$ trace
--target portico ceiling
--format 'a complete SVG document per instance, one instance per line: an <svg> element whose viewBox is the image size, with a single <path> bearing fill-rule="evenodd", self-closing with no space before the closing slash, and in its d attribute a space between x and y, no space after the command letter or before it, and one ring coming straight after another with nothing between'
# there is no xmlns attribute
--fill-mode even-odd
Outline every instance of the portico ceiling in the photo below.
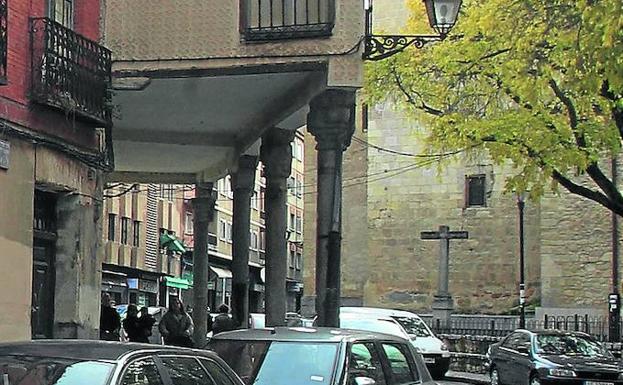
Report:
<svg viewBox="0 0 623 385"><path fill-rule="evenodd" d="M235 74L218 74L187 71L182 73L166 72L134 73L130 76L117 74L113 99L115 107L113 134L113 145L115 160L115 172L110 175L110 180L160 183L192 183L200 175L204 179L223 176L241 153L259 139L264 130L272 126L291 128L304 123L305 109L311 98L325 87L326 82L324 70L315 70L248 73L253 70Z"/></svg>

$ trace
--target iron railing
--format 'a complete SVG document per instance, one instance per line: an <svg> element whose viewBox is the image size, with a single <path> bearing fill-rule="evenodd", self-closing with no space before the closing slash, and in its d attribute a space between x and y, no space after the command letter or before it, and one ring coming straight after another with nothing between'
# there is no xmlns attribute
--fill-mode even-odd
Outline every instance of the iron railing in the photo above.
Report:
<svg viewBox="0 0 623 385"><path fill-rule="evenodd" d="M99 44L84 37L56 22L48 18L31 18L32 83L31 88L33 101L63 110L67 116L87 118L103 125L108 125L111 120L111 52Z"/></svg>
<svg viewBox="0 0 623 385"><path fill-rule="evenodd" d="M315 37L330 36L334 25L335 13L335 0L243 0L243 30L245 41L261 41Z"/></svg>
<svg viewBox="0 0 623 385"><path fill-rule="evenodd" d="M0 84L7 84L7 66L8 34L8 0L0 0Z"/></svg>
<svg viewBox="0 0 623 385"><path fill-rule="evenodd" d="M438 320L426 317L422 317L436 334L447 334L481 336L502 337L519 328L519 317L514 317L476 316L472 317L464 316L453 317L449 326L444 325ZM561 316L546 316L542 319L526 319L526 329L535 331L538 330L555 329L567 331L578 331L586 333L590 335L597 340L602 341L610 341L608 317L604 317L583 315Z"/></svg>

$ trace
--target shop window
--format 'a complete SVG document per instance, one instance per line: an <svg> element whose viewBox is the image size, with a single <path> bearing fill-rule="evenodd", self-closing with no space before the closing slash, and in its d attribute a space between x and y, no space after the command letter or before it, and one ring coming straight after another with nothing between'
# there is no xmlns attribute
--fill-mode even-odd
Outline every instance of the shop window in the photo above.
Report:
<svg viewBox="0 0 623 385"><path fill-rule="evenodd" d="M486 206L486 191L485 187L486 183L486 178L484 174L480 174L478 175L471 175L466 177L466 198L468 207L481 206Z"/></svg>

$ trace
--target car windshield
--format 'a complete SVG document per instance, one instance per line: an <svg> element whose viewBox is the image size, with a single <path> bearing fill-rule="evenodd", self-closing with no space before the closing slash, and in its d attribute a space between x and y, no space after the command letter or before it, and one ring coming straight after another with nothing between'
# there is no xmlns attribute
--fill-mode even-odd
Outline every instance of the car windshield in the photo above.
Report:
<svg viewBox="0 0 623 385"><path fill-rule="evenodd" d="M383 333L397 336L408 339L408 337L399 324L392 320L388 319L383 319L359 317L340 317L340 327L343 328L354 329L367 331Z"/></svg>
<svg viewBox="0 0 623 385"><path fill-rule="evenodd" d="M407 317L395 316L391 318L393 318L401 325L410 336L415 337L430 337L431 333L425 323L421 319L413 317Z"/></svg>
<svg viewBox="0 0 623 385"><path fill-rule="evenodd" d="M612 356L607 349L597 342L584 336L568 335L544 334L537 336L536 343L537 352L541 354L570 355L577 355L593 357L612 357Z"/></svg>
<svg viewBox="0 0 623 385"><path fill-rule="evenodd" d="M225 340L217 339L210 342L208 347L218 353L241 378L248 385L289 385L293 384L302 385L329 385L331 381L337 359L338 343L294 342L247 341Z"/></svg>
<svg viewBox="0 0 623 385"><path fill-rule="evenodd" d="M0 356L0 374L2 377L2 385L81 385L85 384L94 385L106 385L113 369L115 365L108 363L93 361L81 361L70 359L63 359L48 357L14 356Z"/></svg>

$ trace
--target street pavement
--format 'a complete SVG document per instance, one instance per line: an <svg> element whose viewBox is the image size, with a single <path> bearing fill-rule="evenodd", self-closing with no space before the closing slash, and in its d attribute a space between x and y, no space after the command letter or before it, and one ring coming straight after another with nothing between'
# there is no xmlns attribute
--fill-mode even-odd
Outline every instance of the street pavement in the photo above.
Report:
<svg viewBox="0 0 623 385"><path fill-rule="evenodd" d="M486 385L490 384L490 380L488 375L468 373L462 372L448 371L444 380L446 382L438 382L441 384L467 384Z"/></svg>

